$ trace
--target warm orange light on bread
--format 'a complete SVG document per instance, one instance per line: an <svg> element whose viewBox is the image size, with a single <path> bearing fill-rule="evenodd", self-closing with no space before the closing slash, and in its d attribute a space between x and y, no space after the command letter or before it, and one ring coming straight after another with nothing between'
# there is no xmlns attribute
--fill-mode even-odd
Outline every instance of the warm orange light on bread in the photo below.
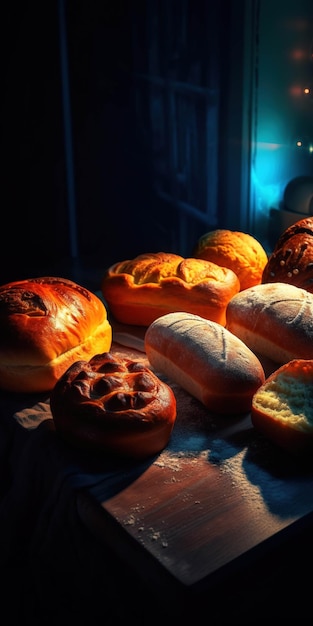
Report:
<svg viewBox="0 0 313 626"><path fill-rule="evenodd" d="M43 392L51 390L58 379L71 364L79 359L89 358L100 351L110 350L112 339L112 330L107 318L107 311L101 299L83 287L67 279L56 277L42 277L7 283L0 287L0 387L5 390L16 392Z"/></svg>
<svg viewBox="0 0 313 626"><path fill-rule="evenodd" d="M88 362L82 361L73 364L55 385L50 397L50 405L57 432L69 443L79 448L132 459L144 459L161 451L168 444L176 418L176 398L171 388L157 377L150 369L133 359L118 357L108 353L96 355Z"/></svg>
<svg viewBox="0 0 313 626"><path fill-rule="evenodd" d="M228 268L234 271L238 277L240 282L240 289L242 290L260 283L262 279L262 274L268 259L266 252L262 245L250 234L239 231L235 231L224 229L218 229L206 233L200 237L195 247L193 254L196 258L202 258L217 264Z"/></svg>
<svg viewBox="0 0 313 626"><path fill-rule="evenodd" d="M183 311L194 313L206 318L211 319L224 325L226 307L229 301L239 290L240 286L238 277L232 270L201 259L185 258L175 254L159 252L139 255L134 259L116 263L107 270L103 278L101 287L103 295L114 317L118 322L134 325L147 326L160 316L170 312Z"/></svg>
<svg viewBox="0 0 313 626"><path fill-rule="evenodd" d="M307 449L313 452L313 360L306 360L296 359L285 364L271 374L265 382L256 392L253 398L251 416L255 428L281 447L293 452L300 452Z"/></svg>

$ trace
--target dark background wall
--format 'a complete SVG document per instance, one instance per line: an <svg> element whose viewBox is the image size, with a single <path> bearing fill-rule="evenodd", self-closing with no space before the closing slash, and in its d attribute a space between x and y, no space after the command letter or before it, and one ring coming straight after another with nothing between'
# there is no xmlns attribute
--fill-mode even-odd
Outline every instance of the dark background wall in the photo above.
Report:
<svg viewBox="0 0 313 626"><path fill-rule="evenodd" d="M62 120L58 42L57 31L57 3L22 2L18 3L5 3L2 8L1 35L3 46L1 81L1 140L2 162L1 227L2 235L0 273L2 280L19 274L23 275L27 267L32 265L43 266L51 260L55 253L53 249L60 243L62 249L66 227L61 213L55 211L58 200L57 165L63 157Z"/></svg>
<svg viewBox="0 0 313 626"><path fill-rule="evenodd" d="M3 157L2 218L3 245L1 249L1 280L26 276L31 271L39 274L66 261L70 255L66 153L64 136L63 91L60 52L60 27L58 3L23 2L6 4L2 30L6 41L2 78L2 153ZM122 238L125 232L130 236L126 220L117 215L116 197L126 195L129 185L125 178L122 147L131 128L128 112L128 90L130 54L129 45L130 24L127 17L127 3L118 1L113 3L93 2L64 2L70 87L70 95L73 162L78 222L79 254L88 256L103 249L104 259L111 258L112 246L118 242L117 237L111 237L117 223Z"/></svg>
<svg viewBox="0 0 313 626"><path fill-rule="evenodd" d="M119 0L112 2L66 0L52 3L32 2L8 3L3 10L2 30L5 52L3 66L1 111L3 171L2 198L2 221L3 243L0 259L0 282L53 272L71 273L72 260L69 211L67 152L64 131L64 89L60 51L60 6L64 10L70 102L70 125L72 136L73 167L78 255L78 262L102 269L110 263L150 250L171 250L182 253L180 230L183 224L184 240L193 242L208 225L200 214L200 222L192 216L181 218L174 201L161 200L155 190L155 161L161 158L153 152L150 132L135 108L138 92L148 112L152 108L147 100L149 90L138 86L134 73L146 66L148 76L152 45L147 36L147 19L152 26L159 55L163 55L162 79L165 84L169 77L194 88L206 88L205 77L200 85L187 74L201 62L206 69L210 64L210 89L214 91L214 117L225 104L218 102L219 68L223 68L218 35L222 23L222 37L229 31L228 0L211 4L201 0L188 4L189 15L181 15L182 4ZM206 181L206 154L195 144L192 160L195 192L205 183L215 201L218 173ZM170 46L175 38L178 43L162 52L167 26L166 9L171 6L172 32L167 33ZM162 8L158 23L163 25L163 31L154 29L155 18L148 7ZM200 109L195 101L193 112L202 144L204 132L197 119ZM210 144L211 158L218 159L216 133ZM166 175L169 168L164 154L161 165ZM175 10L180 7L180 17L176 27ZM168 133L178 134L168 121ZM208 7L213 7L215 15L207 14ZM172 178L181 176L180 172L171 172ZM185 45L180 44L180 37L186 37ZM212 130L218 131L213 117ZM137 24L137 34L134 40L134 24ZM182 123L178 132L184 137ZM207 36L208 27L215 36ZM187 34L181 31L187 24Z"/></svg>

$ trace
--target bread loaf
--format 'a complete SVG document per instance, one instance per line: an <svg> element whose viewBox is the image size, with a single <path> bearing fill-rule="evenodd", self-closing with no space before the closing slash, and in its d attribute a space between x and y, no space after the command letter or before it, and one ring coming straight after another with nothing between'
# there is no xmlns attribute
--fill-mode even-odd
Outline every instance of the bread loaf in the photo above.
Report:
<svg viewBox="0 0 313 626"><path fill-rule="evenodd" d="M71 364L79 359L88 358L97 353L109 350L111 346L112 330L107 318L107 310L101 299L83 287L67 279L56 277L44 277L7 283L0 287L0 388L12 392L43 392L50 391L58 379Z"/></svg>
<svg viewBox="0 0 313 626"><path fill-rule="evenodd" d="M69 443L79 448L137 460L144 459L161 451L168 443L176 418L176 398L171 388L163 382L147 367L133 359L118 357L110 353L96 355L87 362L83 361L73 363L56 384L50 395L50 405L57 432Z"/></svg>
<svg viewBox="0 0 313 626"><path fill-rule="evenodd" d="M278 282L258 285L237 294L230 302L227 308L227 329L242 340L251 350L259 355L263 355L280 365L294 359L308 359L313 358L313 295L307 291L293 285Z"/></svg>
<svg viewBox="0 0 313 626"><path fill-rule="evenodd" d="M313 294L313 217L308 217L300 220L286 229L279 238L272 253L269 258L263 272L262 279L262 283L275 282L283 282L292 284L305 289Z"/></svg>
<svg viewBox="0 0 313 626"><path fill-rule="evenodd" d="M114 264L105 273L102 283L102 293L114 318L120 323L143 326L147 326L160 316L169 312L184 311L197 314L220 323L224 325L226 320L225 314L227 305L232 296L238 292L240 287L238 278L232 270L207 261L190 258L185 259L177 254L160 252L140 255L134 259Z"/></svg>
<svg viewBox="0 0 313 626"><path fill-rule="evenodd" d="M145 336L145 349L149 362L156 372L164 374L196 398L212 412L217 414L232 415L248 412L251 407L252 396L265 379L264 370L259 360L244 343L219 324L192 314L178 312L162 316L148 327Z"/></svg>
<svg viewBox="0 0 313 626"><path fill-rule="evenodd" d="M272 373L254 395L252 402L251 416L252 422L256 429L279 446L293 453L300 453L308 450L312 453L313 447L313 360L306 360L296 359L283 365Z"/></svg>
<svg viewBox="0 0 313 626"><path fill-rule="evenodd" d="M222 229L217 229L203 234L197 242L193 254L197 258L205 259L214 263L228 268L235 272L239 279L240 283L240 290L248 288L257 284L261 283L263 271L268 259L267 254L260 242L251 235L245 232Z"/></svg>

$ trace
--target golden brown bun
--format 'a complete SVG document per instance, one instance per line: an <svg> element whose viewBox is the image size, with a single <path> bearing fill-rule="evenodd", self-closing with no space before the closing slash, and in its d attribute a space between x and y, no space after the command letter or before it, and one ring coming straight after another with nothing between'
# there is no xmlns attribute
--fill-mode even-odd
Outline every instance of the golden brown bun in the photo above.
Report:
<svg viewBox="0 0 313 626"><path fill-rule="evenodd" d="M112 330L107 318L107 310L101 299L83 287L67 279L55 277L43 277L7 283L0 287L0 387L8 391L17 392L43 392L51 390L58 379L72 363L80 359L89 358L100 351L110 350L112 338Z"/></svg>
<svg viewBox="0 0 313 626"><path fill-rule="evenodd" d="M251 407L252 396L265 379L264 370L259 360L240 340L219 324L192 314L178 312L163 316L151 324L145 333L145 348L148 359L155 371L164 374L171 380L179 385L205 405L210 411L217 414L234 415L250 411Z"/></svg>
<svg viewBox="0 0 313 626"><path fill-rule="evenodd" d="M307 449L312 452L313 448L313 360L305 360L297 359L288 362L272 373L254 395L252 402L251 419L255 428L279 446L289 451L298 453Z"/></svg>
<svg viewBox="0 0 313 626"><path fill-rule="evenodd" d="M275 282L283 282L292 284L305 289L313 294L313 217L309 217L300 220L286 229L279 238L272 253L269 258L263 272L262 283Z"/></svg>
<svg viewBox="0 0 313 626"><path fill-rule="evenodd" d="M256 286L239 293L230 302L227 309L227 329L240 338L253 352L266 357L279 364L283 364L294 359L309 359L313 357L313 295L305 290L289 284L281 283L268 283Z"/></svg>
<svg viewBox="0 0 313 626"><path fill-rule="evenodd" d="M176 311L185 311L197 314L225 325L225 313L228 302L238 292L240 287L238 277L229 269L204 260L189 258L185 259L177 254L160 252L139 255L134 259L117 263L111 266L104 275L102 282L102 293L113 315L118 322L132 325L147 326L163 314Z"/></svg>
<svg viewBox="0 0 313 626"><path fill-rule="evenodd" d="M251 235L243 232L224 229L218 229L206 233L199 239L195 247L193 254L196 258L202 258L232 270L236 273L240 282L240 291L260 283L262 279L262 273L267 262L268 258L266 252L260 243Z"/></svg>
<svg viewBox="0 0 313 626"><path fill-rule="evenodd" d="M131 459L142 459L158 453L167 445L176 419L176 398L171 388L163 382L148 368L133 359L118 357L108 353L96 355L88 362L82 361L73 364L64 374L56 384L50 396L50 405L56 429L65 440L77 447L120 456Z"/></svg>

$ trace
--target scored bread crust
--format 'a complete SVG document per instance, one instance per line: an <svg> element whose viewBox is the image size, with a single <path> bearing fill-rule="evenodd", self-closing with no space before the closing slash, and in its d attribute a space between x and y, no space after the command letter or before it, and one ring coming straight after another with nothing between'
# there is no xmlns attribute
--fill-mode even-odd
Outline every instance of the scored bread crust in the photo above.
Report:
<svg viewBox="0 0 313 626"><path fill-rule="evenodd" d="M51 392L50 405L57 432L68 442L77 447L135 459L142 459L160 452L168 443L176 418L176 398L171 388L157 377L150 369L134 359L114 356L109 352L93 356L88 362L82 361L74 363L61 377Z"/></svg>
<svg viewBox="0 0 313 626"><path fill-rule="evenodd" d="M159 317L169 312L182 311L190 312L215 321L225 325L226 320L225 313L228 302L239 291L240 285L238 277L232 270L201 259L185 258L175 254L159 252L140 255L134 259L116 263L108 268L103 278L101 286L103 296L114 318L119 322L134 325L147 326Z"/></svg>
<svg viewBox="0 0 313 626"><path fill-rule="evenodd" d="M269 439L286 450L297 453L307 450L313 451L313 360L307 359L295 359L283 365L273 372L255 394L252 400L251 419L255 428Z"/></svg>
<svg viewBox="0 0 313 626"><path fill-rule="evenodd" d="M228 305L226 315L226 328L242 340L253 351L269 358L276 363L283 364L296 358L309 359L313 357L313 295L306 290L290 284L277 282L258 285L237 294Z"/></svg>
<svg viewBox="0 0 313 626"><path fill-rule="evenodd" d="M63 372L76 360L83 358L90 358L93 354L110 349L112 338L112 330L107 318L107 310L100 298L85 288L67 279L56 277L42 277L7 283L0 287L0 387L8 391L21 392L38 392L50 390Z"/></svg>
<svg viewBox="0 0 313 626"><path fill-rule="evenodd" d="M163 316L150 325L145 334L145 348L148 359L155 371L165 374L169 379L175 382L200 401L211 411L219 414L230 415L248 412L251 407L252 396L265 379L264 370L259 360L244 343L219 324L192 314L178 312Z"/></svg>

